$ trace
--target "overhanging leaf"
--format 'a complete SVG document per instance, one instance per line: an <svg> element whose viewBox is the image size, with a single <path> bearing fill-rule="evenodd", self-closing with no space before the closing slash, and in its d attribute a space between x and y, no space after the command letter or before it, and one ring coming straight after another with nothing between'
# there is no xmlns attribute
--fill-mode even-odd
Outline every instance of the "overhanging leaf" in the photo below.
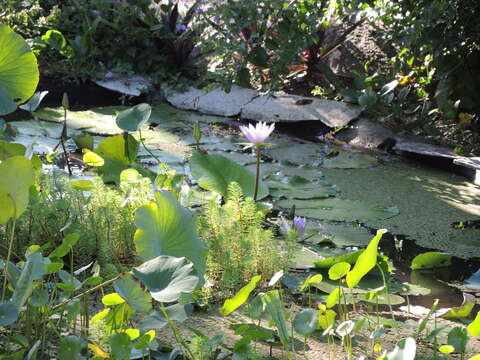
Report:
<svg viewBox="0 0 480 360"><path fill-rule="evenodd" d="M138 131L139 128L149 120L152 110L149 104L141 103L126 110L122 112L118 115L116 119L116 123L118 127L125 131L130 132Z"/></svg>
<svg viewBox="0 0 480 360"><path fill-rule="evenodd" d="M238 183L242 189L244 196L253 197L255 185L255 175L240 165L225 157L220 155L206 155L196 151L190 159L190 164L192 175L198 182L199 186L207 190L215 191L226 197L228 185L232 182ZM264 183L260 180L257 199L261 199L269 195L268 189Z"/></svg>
<svg viewBox="0 0 480 360"><path fill-rule="evenodd" d="M376 235L370 242L365 251L361 254L357 260L353 269L347 273L346 278L346 282L349 288L355 287L360 281L377 263L377 250L379 242L386 230L382 229L378 230Z"/></svg>
<svg viewBox="0 0 480 360"><path fill-rule="evenodd" d="M34 167L32 161L22 156L14 156L5 160L0 163L0 224L5 223L11 218L18 217L26 210L29 199L29 189L34 184L35 176Z"/></svg>
<svg viewBox="0 0 480 360"><path fill-rule="evenodd" d="M318 317L319 315L317 311L312 309L304 309L298 313L295 317L293 321L293 326L296 332L301 335L306 336L311 334L317 329L318 323Z"/></svg>
<svg viewBox="0 0 480 360"><path fill-rule="evenodd" d="M146 285L151 294L154 299L160 302L173 302L178 300L182 293L188 293L194 290L198 283L199 279L196 275L192 263L183 258L177 258L170 256L159 256L144 263L138 267L132 270L133 274Z"/></svg>
<svg viewBox="0 0 480 360"><path fill-rule="evenodd" d="M11 100L21 103L27 101L34 93L39 81L39 74L37 61L35 56L26 42L21 36L17 34L9 27L0 23L0 115L4 115L8 113L8 106L11 106Z"/></svg>
<svg viewBox="0 0 480 360"><path fill-rule="evenodd" d="M114 282L114 288L121 297L126 300L131 307L140 312L148 312L152 307L150 294L144 290L142 288L139 282L134 279L131 274L127 273L118 280Z"/></svg>
<svg viewBox="0 0 480 360"><path fill-rule="evenodd" d="M135 245L138 255L145 260L149 260L157 257L161 255L166 255L178 257L185 257L192 261L199 275L202 276L205 270L205 262L206 248L198 235L194 219L189 211L180 205L176 198L171 193L163 192L155 192L155 201L141 207L136 211L135 224L138 228L135 233L134 240Z"/></svg>
<svg viewBox="0 0 480 360"><path fill-rule="evenodd" d="M237 294L231 299L227 299L224 304L220 310L220 313L224 316L229 314L244 304L247 300L250 294L255 288L257 284L261 279L261 275L258 275L253 277L249 283L237 292Z"/></svg>

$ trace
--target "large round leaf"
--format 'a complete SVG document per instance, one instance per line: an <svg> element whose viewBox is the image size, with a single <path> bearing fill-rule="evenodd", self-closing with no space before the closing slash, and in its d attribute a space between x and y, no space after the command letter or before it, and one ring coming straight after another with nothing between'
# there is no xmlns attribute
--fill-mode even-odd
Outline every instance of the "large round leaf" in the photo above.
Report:
<svg viewBox="0 0 480 360"><path fill-rule="evenodd" d="M116 119L116 123L118 127L125 131L132 132L137 131L143 124L149 120L152 110L150 105L145 103L141 103L120 113Z"/></svg>
<svg viewBox="0 0 480 360"><path fill-rule="evenodd" d="M190 164L192 175L198 182L199 186L207 190L211 190L219 193L226 197L228 185L232 182L238 183L242 189L244 195L253 198L255 186L255 175L240 165L225 157L220 155L206 155L200 152L195 152L190 160ZM269 191L265 184L260 180L257 199L261 199L269 195Z"/></svg>
<svg viewBox="0 0 480 360"><path fill-rule="evenodd" d="M58 352L58 356L60 360L78 360L82 359L81 351L86 345L85 341L79 337L74 335L64 337L60 340L60 344Z"/></svg>
<svg viewBox="0 0 480 360"><path fill-rule="evenodd" d="M9 302L2 302L4 303L0 303L0 326L4 327L9 325L13 323L17 320L18 316L18 309L13 303Z"/></svg>
<svg viewBox="0 0 480 360"><path fill-rule="evenodd" d="M126 300L129 305L136 310L140 312L148 312L152 307L150 294L144 290L141 286L140 282L134 279L131 274L127 273L114 283L114 288L121 297Z"/></svg>
<svg viewBox="0 0 480 360"><path fill-rule="evenodd" d="M37 61L35 56L28 45L23 38L6 25L0 23L0 115L4 115L10 112L12 107L11 100L20 103L27 101L34 93L39 81L39 74Z"/></svg>
<svg viewBox="0 0 480 360"><path fill-rule="evenodd" d="M34 166L30 160L22 156L13 156L3 161L0 165L0 224L5 223L12 217L18 217L24 212L27 207L29 199L29 188L34 184L35 178Z"/></svg>
<svg viewBox="0 0 480 360"><path fill-rule="evenodd" d="M311 334L317 329L318 321L318 312L313 309L304 309L296 315L293 322L293 326L296 332L301 335L306 336Z"/></svg>
<svg viewBox="0 0 480 360"><path fill-rule="evenodd" d="M160 302L172 302L177 301L182 293L188 293L194 290L198 283L198 279L193 268L193 264L184 258L177 258L169 256L159 256L142 264L138 267L133 269L133 273L148 289L153 298Z"/></svg>
<svg viewBox="0 0 480 360"><path fill-rule="evenodd" d="M138 255L145 260L149 260L157 257L161 255L168 255L178 257L185 257L193 263L198 273L202 275L205 269L205 262L206 248L198 235L195 222L193 217L189 211L181 206L177 200L171 193L162 192L156 192L155 197L156 201L141 207L136 211L135 224L138 228L135 233L134 240L135 245Z"/></svg>

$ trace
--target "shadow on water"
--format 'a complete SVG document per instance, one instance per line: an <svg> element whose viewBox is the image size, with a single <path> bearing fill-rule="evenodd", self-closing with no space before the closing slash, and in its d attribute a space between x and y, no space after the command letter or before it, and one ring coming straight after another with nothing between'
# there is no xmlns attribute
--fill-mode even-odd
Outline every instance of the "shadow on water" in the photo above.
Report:
<svg viewBox="0 0 480 360"><path fill-rule="evenodd" d="M431 290L430 295L410 297L410 301L412 305L420 305L429 308L435 299L440 299L439 306L441 308L460 306L463 300L463 292L459 287L465 282L467 286L476 272L480 271L480 258L471 258L467 260L456 257L452 257L452 262L450 266L427 270L412 270L409 266L416 255L430 251L436 251L438 250L421 247L415 241L405 236L387 233L383 235L379 246L381 251L391 259L396 269L393 275L394 278L401 283L406 282L424 287ZM373 235L377 230L370 229Z"/></svg>

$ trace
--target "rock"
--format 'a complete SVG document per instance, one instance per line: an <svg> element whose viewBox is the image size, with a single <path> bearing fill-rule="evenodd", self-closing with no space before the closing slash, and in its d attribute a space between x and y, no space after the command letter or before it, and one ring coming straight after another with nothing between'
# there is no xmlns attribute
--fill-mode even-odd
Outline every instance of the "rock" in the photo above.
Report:
<svg viewBox="0 0 480 360"><path fill-rule="evenodd" d="M429 144L422 142L408 141L404 141L400 140L393 148L393 150L401 152L406 152L426 156L448 159L452 160L459 157L451 149L434 145Z"/></svg>
<svg viewBox="0 0 480 360"><path fill-rule="evenodd" d="M471 180L475 185L480 185L480 157L472 157L470 158L460 157L453 160L454 164L462 168L463 168L461 172Z"/></svg>
<svg viewBox="0 0 480 360"><path fill-rule="evenodd" d="M256 91L244 88L234 85L229 93L226 93L223 89L219 88L213 90L198 98L197 109L200 113L215 115L230 117L239 115L243 107L258 95Z"/></svg>
<svg viewBox="0 0 480 360"><path fill-rule="evenodd" d="M349 105L345 103L341 102L283 94L278 94L274 96L261 96L256 98L245 106L242 110L241 114L241 118L250 120L263 121L268 123L275 122L292 122L314 120L318 120L330 127L344 126L354 119L358 117L361 111L359 107Z"/></svg>
<svg viewBox="0 0 480 360"><path fill-rule="evenodd" d="M386 142L389 139L395 139L396 137L394 133L388 129L384 128L382 125L366 119L360 119L352 124L347 128L339 132L336 136L338 140L346 142L354 146L359 146L367 148L375 149Z"/></svg>
<svg viewBox="0 0 480 360"><path fill-rule="evenodd" d="M120 93L132 96L138 96L152 86L152 83L147 79L139 75L127 76L123 76L116 74L111 74L111 77L100 80L96 80L95 83L100 86Z"/></svg>
<svg viewBox="0 0 480 360"><path fill-rule="evenodd" d="M190 87L187 91L183 92L171 92L166 95L166 100L172 105L178 108L186 110L197 110L197 104L199 97L205 94L205 92L196 88Z"/></svg>

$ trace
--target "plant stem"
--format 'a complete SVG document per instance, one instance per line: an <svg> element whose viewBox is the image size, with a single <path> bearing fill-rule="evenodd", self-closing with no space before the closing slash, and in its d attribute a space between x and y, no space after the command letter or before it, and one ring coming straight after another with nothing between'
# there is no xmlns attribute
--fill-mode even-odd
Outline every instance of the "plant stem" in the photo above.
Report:
<svg viewBox="0 0 480 360"><path fill-rule="evenodd" d="M121 277L124 273L119 274L113 278L102 283L80 294L70 298L56 305L51 308L51 312L53 312L58 309L67 304L71 301L77 299L79 299L103 287L112 283Z"/></svg>
<svg viewBox="0 0 480 360"><path fill-rule="evenodd" d="M14 212L13 223L11 231L10 238L7 255L6 261L4 269L4 279L3 284L1 301L3 302L5 297L6 290L7 284L8 268L10 260L12 249L16 224L16 209L15 202L11 199L14 205Z"/></svg>
<svg viewBox="0 0 480 360"><path fill-rule="evenodd" d="M185 342L170 318L166 310L165 306L163 302L161 302L161 308L164 315L168 323L172 330L174 336L177 342L184 347L187 352L189 357L191 360L195 360L195 358L191 352L188 346Z"/></svg>
<svg viewBox="0 0 480 360"><path fill-rule="evenodd" d="M260 172L260 145L256 145L256 177L254 195L254 201L258 200L257 199L259 182Z"/></svg>
<svg viewBox="0 0 480 360"><path fill-rule="evenodd" d="M63 150L65 161L68 169L69 175L72 175L72 172L69 161L68 154L65 147L64 140L64 136L66 139L67 135L67 109L64 108L64 123L62 131L60 138L60 142Z"/></svg>
<svg viewBox="0 0 480 360"><path fill-rule="evenodd" d="M140 128L138 129L140 140L140 141L145 150L156 160L159 165L161 162L159 158L151 152L151 150L145 145L144 140L142 136L141 130Z"/></svg>

